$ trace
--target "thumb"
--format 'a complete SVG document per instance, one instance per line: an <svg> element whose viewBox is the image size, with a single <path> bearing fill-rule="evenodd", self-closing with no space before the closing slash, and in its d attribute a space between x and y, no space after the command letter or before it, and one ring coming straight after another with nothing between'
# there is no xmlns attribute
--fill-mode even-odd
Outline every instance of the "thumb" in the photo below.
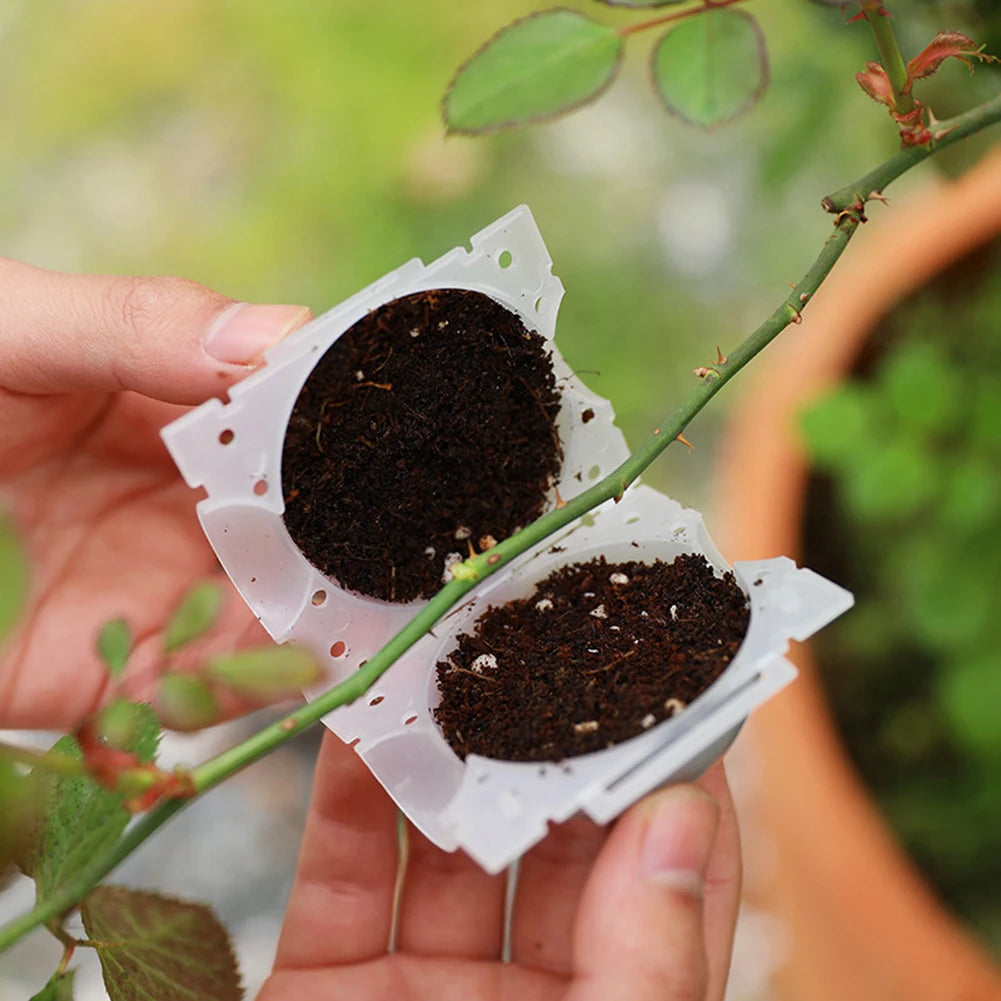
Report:
<svg viewBox="0 0 1001 1001"><path fill-rule="evenodd" d="M698 787L683 785L661 790L637 804L618 821L596 862L582 899L574 935L574 988L569 995L577 1001L619 1000L702 1001L708 987L708 972L703 926L703 886L720 814L716 801Z"/></svg>
<svg viewBox="0 0 1001 1001"><path fill-rule="evenodd" d="M0 300L5 304L0 319L0 387L24 393L57 393L81 390L101 391L132 390L166 402L192 404L214 396L259 365L264 350L312 317L304 306L240 304L196 283L172 277L115 277L52 272L8 259L0 259Z"/></svg>

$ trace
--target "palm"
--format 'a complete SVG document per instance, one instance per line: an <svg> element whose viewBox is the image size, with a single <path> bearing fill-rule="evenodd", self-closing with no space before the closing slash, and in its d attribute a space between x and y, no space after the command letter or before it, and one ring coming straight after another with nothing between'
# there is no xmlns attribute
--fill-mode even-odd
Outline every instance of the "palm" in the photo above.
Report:
<svg viewBox="0 0 1001 1001"><path fill-rule="evenodd" d="M503 964L499 962L397 955L392 955L370 963L327 970L287 972L275 975L259 1001L275 1001L279 999L352 998L362 1001L381 1001L387 997L397 1001L465 1001L474 997L478 1001L549 1001L574 997L570 978L516 964Z"/></svg>
<svg viewBox="0 0 1001 1001"><path fill-rule="evenodd" d="M312 804L274 971L257 1001L308 1001L339 997L367 1000L446 1001L462 999L545 1001L560 998L593 1001L722 997L741 879L735 818L722 768L714 768L701 781L721 806L708 866L704 902L671 892L638 877L637 857L646 822L642 806L627 813L611 832L579 817L556 827L521 859L508 943L512 962L501 963L506 887L504 876L489 876L461 852L446 854L411 829L402 884L397 898L397 814L394 806L356 754L327 733L318 760ZM395 908L395 951L387 952Z"/></svg>
<svg viewBox="0 0 1001 1001"><path fill-rule="evenodd" d="M119 615L130 622L137 644L129 669L130 695L147 696L159 662L159 637L170 608L192 583L214 570L214 558L198 527L191 492L185 487L157 435L160 428L183 410L130 393L31 396L0 391L0 506L10 512L30 560L30 593L25 614L0 654L0 724L12 727L65 727L73 725L99 704L107 679L94 651L94 636L102 623ZM229 633L246 625L250 617L230 601Z"/></svg>

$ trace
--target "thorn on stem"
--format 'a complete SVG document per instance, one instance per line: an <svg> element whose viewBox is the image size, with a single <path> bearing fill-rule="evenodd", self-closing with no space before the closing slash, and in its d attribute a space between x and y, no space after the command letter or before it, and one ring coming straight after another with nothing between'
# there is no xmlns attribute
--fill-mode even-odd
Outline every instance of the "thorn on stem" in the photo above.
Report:
<svg viewBox="0 0 1001 1001"><path fill-rule="evenodd" d="M676 436L675 440L687 446L690 450L694 451L694 445L688 441L682 433L680 433Z"/></svg>
<svg viewBox="0 0 1001 1001"><path fill-rule="evenodd" d="M716 349L717 354L716 355L715 364L721 366L726 364L728 360L727 356L723 354L719 346L717 344Z"/></svg>
<svg viewBox="0 0 1001 1001"><path fill-rule="evenodd" d="M554 487L555 496L556 502L556 510L559 510L567 506L567 502L563 499L558 488L559 487Z"/></svg>

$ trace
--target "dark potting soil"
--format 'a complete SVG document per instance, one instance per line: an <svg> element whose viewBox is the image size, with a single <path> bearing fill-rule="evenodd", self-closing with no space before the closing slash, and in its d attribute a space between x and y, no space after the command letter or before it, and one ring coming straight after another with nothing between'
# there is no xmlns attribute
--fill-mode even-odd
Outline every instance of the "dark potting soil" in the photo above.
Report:
<svg viewBox="0 0 1001 1001"><path fill-rule="evenodd" d="M301 390L286 430L282 459L284 521L294 542L313 565L348 589L400 603L433 595L441 586L447 556L502 540L541 513L546 495L560 468L561 450L554 424L561 404L544 338L526 327L516 315L482 293L454 288L415 293L377 308L344 333L324 354Z"/></svg>
<svg viewBox="0 0 1001 1001"><path fill-rule="evenodd" d="M486 610L472 633L461 636L456 650L436 667L441 701L434 714L449 744L462 757L474 753L495 759L532 761L555 760L603 749L641 733L679 711L704 691L733 659L750 623L747 599L730 573L719 579L701 555L679 556L675 561L608 563L603 557L559 569L539 584L529 597Z"/></svg>

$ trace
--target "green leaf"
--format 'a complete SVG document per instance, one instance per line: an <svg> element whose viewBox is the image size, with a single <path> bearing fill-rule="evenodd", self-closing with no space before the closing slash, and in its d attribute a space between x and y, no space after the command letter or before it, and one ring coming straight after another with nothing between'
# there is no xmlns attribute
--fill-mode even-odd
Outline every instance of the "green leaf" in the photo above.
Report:
<svg viewBox="0 0 1001 1001"><path fill-rule="evenodd" d="M945 432L953 429L962 414L963 392L958 376L946 352L937 345L929 343L912 343L901 347L888 358L879 375L879 383L890 405L899 417L901 425L925 431Z"/></svg>
<svg viewBox="0 0 1001 1001"><path fill-rule="evenodd" d="M244 696L262 700L272 700L297 694L304 688L318 681L322 675L322 669L314 657L302 647L281 646L248 650L212 661L208 668L209 675Z"/></svg>
<svg viewBox="0 0 1001 1001"><path fill-rule="evenodd" d="M131 702L125 699L117 699L99 711L97 722L97 732L113 748L124 750L130 749L137 738L149 708L146 704Z"/></svg>
<svg viewBox="0 0 1001 1001"><path fill-rule="evenodd" d="M443 100L443 116L449 133L478 134L551 118L597 97L616 75L624 42L615 28L599 24L574 11L558 9L536 13L515 22L498 32L457 71Z"/></svg>
<svg viewBox="0 0 1001 1001"><path fill-rule="evenodd" d="M117 618L106 623L99 632L97 640L97 651L105 663L112 678L116 678L120 676L124 669L132 649L133 640L131 630L127 622L121 618Z"/></svg>
<svg viewBox="0 0 1001 1001"><path fill-rule="evenodd" d="M818 400L801 413L799 423L812 459L816 465L826 468L838 468L852 463L864 448L874 421L874 400L864 388L854 383L845 383Z"/></svg>
<svg viewBox="0 0 1001 1001"><path fill-rule="evenodd" d="M96 945L110 1001L159 1001L170 998L179 1001L239 1001L243 996L239 973L228 933L208 907L151 893L103 885L92 892L82 905L82 918L87 935Z"/></svg>
<svg viewBox="0 0 1001 1001"><path fill-rule="evenodd" d="M998 708L1001 704L1001 666L995 653L991 652L978 658L955 665L946 672L941 679L939 695L951 732L959 744L976 755L1001 760L1001 729L998 718Z"/></svg>
<svg viewBox="0 0 1001 1001"><path fill-rule="evenodd" d="M174 730L189 731L201 729L219 722L220 712L216 699L206 682L194 675L175 673L168 673L159 680L157 688L157 712L164 725Z"/></svg>
<svg viewBox="0 0 1001 1001"><path fill-rule="evenodd" d="M936 467L919 442L894 439L882 445L874 444L858 454L856 461L845 468L843 485L844 495L851 511L860 518L875 523L903 521L931 503L942 488Z"/></svg>
<svg viewBox="0 0 1001 1001"><path fill-rule="evenodd" d="M0 513L0 641L13 628L23 608L28 586L28 575L26 558L9 518Z"/></svg>
<svg viewBox="0 0 1001 1001"><path fill-rule="evenodd" d="M42 990L31 997L30 1001L73 1001L73 982L75 974L74 969L54 974Z"/></svg>
<svg viewBox="0 0 1001 1001"><path fill-rule="evenodd" d="M41 818L25 866L25 872L35 879L37 900L42 901L59 892L93 857L106 851L116 842L131 817L122 805L122 797L104 788L89 777L58 776L37 771L32 774L39 787ZM139 706L137 725L129 750L137 754L142 761L151 761L155 755L160 733L159 721L149 706ZM53 750L79 760L83 756L74 736L66 735L54 745Z"/></svg>
<svg viewBox="0 0 1001 1001"><path fill-rule="evenodd" d="M223 605L223 594L221 589L216 583L207 581L194 586L182 599L166 628L164 639L164 647L166 652L170 653L207 632L215 622Z"/></svg>
<svg viewBox="0 0 1001 1001"><path fill-rule="evenodd" d="M988 529L998 516L998 499L1001 495L1001 474L993 463L981 457L969 456L961 459L945 476L946 483L944 501L941 511L942 521L953 530L972 532Z"/></svg>
<svg viewBox="0 0 1001 1001"><path fill-rule="evenodd" d="M768 85L768 60L764 37L756 19L746 12L729 9L711 9L704 13L681 22L666 33L654 48L651 65L654 85L670 113L692 124L711 129L744 114L758 102Z"/></svg>

